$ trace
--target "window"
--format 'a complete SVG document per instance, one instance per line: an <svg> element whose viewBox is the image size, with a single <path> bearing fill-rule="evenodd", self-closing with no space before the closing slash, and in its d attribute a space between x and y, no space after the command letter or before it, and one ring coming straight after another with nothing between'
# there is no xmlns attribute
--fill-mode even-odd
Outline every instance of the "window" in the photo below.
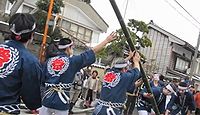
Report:
<svg viewBox="0 0 200 115"><path fill-rule="evenodd" d="M77 32L78 26L74 24L71 24L70 31L72 34L73 35L76 37L77 37Z"/></svg>
<svg viewBox="0 0 200 115"><path fill-rule="evenodd" d="M200 75L200 62L197 62L196 74L199 75Z"/></svg>
<svg viewBox="0 0 200 115"><path fill-rule="evenodd" d="M78 33L77 38L84 40L84 36L85 30L83 27L79 27L78 29Z"/></svg>
<svg viewBox="0 0 200 115"><path fill-rule="evenodd" d="M92 31L87 29L86 30L85 35L85 39L86 41L90 41L92 35Z"/></svg>
<svg viewBox="0 0 200 115"><path fill-rule="evenodd" d="M178 57L177 58L175 66L175 70L182 71L186 71L188 69L189 63L189 62L182 59Z"/></svg>
<svg viewBox="0 0 200 115"><path fill-rule="evenodd" d="M91 40L92 35L92 31L86 28L73 23L69 22L65 20L63 20L62 23L62 27L67 30L69 30L71 34L75 37L76 37L84 42L85 42L89 43Z"/></svg>
<svg viewBox="0 0 200 115"><path fill-rule="evenodd" d="M70 22L66 21L67 20L62 20L62 27L67 30L71 29L70 28Z"/></svg>

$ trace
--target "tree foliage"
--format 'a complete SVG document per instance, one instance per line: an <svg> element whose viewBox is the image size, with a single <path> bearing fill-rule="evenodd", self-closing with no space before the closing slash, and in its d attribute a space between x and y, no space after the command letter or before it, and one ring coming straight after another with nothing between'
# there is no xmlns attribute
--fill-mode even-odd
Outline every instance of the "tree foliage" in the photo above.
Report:
<svg viewBox="0 0 200 115"><path fill-rule="evenodd" d="M152 45L151 41L147 36L149 30L147 24L144 23L146 22L140 21L139 21L132 19L131 18L127 24L127 28L129 32L131 37L131 41L132 41L134 45L140 45L135 47L137 48L142 47L144 48L147 47L151 47ZM115 41L114 41L110 44L102 51L101 50L101 54L106 54L106 56L112 55L112 59L114 57L123 57L125 53L125 51L129 51L129 46L127 42L124 34L122 30L123 29L119 29L115 31L117 32L119 38ZM141 54L143 58L145 58L144 55ZM100 55L98 56L106 57L101 55ZM103 58L104 60L106 59L104 58Z"/></svg>
<svg viewBox="0 0 200 115"><path fill-rule="evenodd" d="M38 8L47 12L48 12L49 4L50 4L50 0L38 0L36 3L36 4ZM63 0L54 0L53 9L52 8L52 13L57 14L55 13L60 13L61 11L61 9L59 8L64 7L64 5Z"/></svg>
<svg viewBox="0 0 200 115"><path fill-rule="evenodd" d="M146 74L151 76L153 74L158 72L159 68L158 64L157 64L155 59L151 59L143 65L144 69Z"/></svg>
<svg viewBox="0 0 200 115"><path fill-rule="evenodd" d="M37 20L36 19L37 23L37 30L35 31L42 33L44 32L44 30L46 22L48 9L50 2L50 0L38 0L36 3L37 6L39 10L33 14ZM64 5L63 1L61 0L54 0L53 8L52 10L52 14L56 14L61 12L61 7L65 6ZM48 34L51 38L52 39L56 37L62 37L62 35L60 30L57 26L54 31L54 32L52 31L53 27L53 25L49 25L48 30ZM53 23L54 19L53 15L52 18L50 20L51 23Z"/></svg>

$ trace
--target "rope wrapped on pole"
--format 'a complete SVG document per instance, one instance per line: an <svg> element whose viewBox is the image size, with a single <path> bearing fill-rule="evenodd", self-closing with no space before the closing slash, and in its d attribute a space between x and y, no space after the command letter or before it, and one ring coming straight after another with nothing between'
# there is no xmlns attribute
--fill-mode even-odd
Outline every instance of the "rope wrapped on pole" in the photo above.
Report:
<svg viewBox="0 0 200 115"><path fill-rule="evenodd" d="M129 46L133 52L134 51L137 50L134 45L131 38L130 33L128 31L123 19L116 3L115 0L109 0L113 8L113 10L114 10L120 24L124 34L129 45ZM153 94L149 83L144 71L142 65L140 61L140 68L141 74L143 81L148 93L149 93ZM153 109L156 115L160 115L160 112L159 112L157 104L155 99L153 95L151 102L153 107Z"/></svg>

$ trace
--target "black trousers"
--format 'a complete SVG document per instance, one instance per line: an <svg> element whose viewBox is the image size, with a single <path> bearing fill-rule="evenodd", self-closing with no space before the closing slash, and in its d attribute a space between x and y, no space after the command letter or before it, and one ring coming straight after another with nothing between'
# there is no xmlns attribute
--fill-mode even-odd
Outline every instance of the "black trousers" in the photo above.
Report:
<svg viewBox="0 0 200 115"><path fill-rule="evenodd" d="M93 100L93 90L89 89L88 90L86 100L87 101L88 101L92 102Z"/></svg>
<svg viewBox="0 0 200 115"><path fill-rule="evenodd" d="M134 110L137 97L138 96L134 96L128 95L127 98L126 105L126 109L124 111L124 115L132 115Z"/></svg>

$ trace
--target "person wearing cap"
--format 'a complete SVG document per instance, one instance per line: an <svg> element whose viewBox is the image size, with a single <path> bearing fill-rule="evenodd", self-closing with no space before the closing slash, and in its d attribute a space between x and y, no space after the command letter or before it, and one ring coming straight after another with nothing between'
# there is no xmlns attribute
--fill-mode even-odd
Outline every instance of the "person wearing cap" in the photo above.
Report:
<svg viewBox="0 0 200 115"><path fill-rule="evenodd" d="M5 44L0 44L0 87L0 114L20 114L20 109L19 107L21 98L26 107L31 110L35 110L40 107L41 107L40 84L41 84L42 70L41 66L37 58L27 50L27 46L29 42L33 39L33 35L36 27L36 22L34 18L31 14L23 13L16 13L10 18L9 23L9 27L11 32L11 36L8 42L4 43Z"/></svg>
<svg viewBox="0 0 200 115"><path fill-rule="evenodd" d="M90 65L95 62L95 53L99 52L106 44L116 39L116 33L113 32L103 41L96 46L84 52L79 55L73 55L73 51L74 45L73 41L68 38L62 38L59 43L58 48L60 52L60 54L54 57L50 58L45 62L43 67L44 73L44 77L42 81L42 82L45 87L44 98L43 96L42 106L39 110L39 114L42 115L50 115L54 114L59 115L68 115L69 111L70 105L69 91L72 86L75 75L81 69L85 67Z"/></svg>
<svg viewBox="0 0 200 115"><path fill-rule="evenodd" d="M140 77L140 68L139 66L140 56L138 52L133 52L135 53L130 53L132 59L130 60L134 63L132 63L132 68L127 70L128 63L127 62L125 59L119 59L115 62L113 67L105 74L103 78L103 82L101 90L100 98L98 101L94 111L93 110L93 115L121 115L123 110L125 106L126 95L127 89L133 85L136 80Z"/></svg>
<svg viewBox="0 0 200 115"><path fill-rule="evenodd" d="M170 115L168 114L175 115L179 113L181 113L181 115L190 115L190 114L194 109L195 111L195 104L193 95L189 92L187 91L188 87L188 84L184 82L180 82L178 86L178 93L177 91L176 95L174 94L172 94L172 96L167 106L167 108L165 114L166 115Z"/></svg>
<svg viewBox="0 0 200 115"><path fill-rule="evenodd" d="M54 38L51 44L47 47L46 52L46 60L49 58L56 56L60 53L58 47L58 43L59 45L60 38L56 37L57 38Z"/></svg>

